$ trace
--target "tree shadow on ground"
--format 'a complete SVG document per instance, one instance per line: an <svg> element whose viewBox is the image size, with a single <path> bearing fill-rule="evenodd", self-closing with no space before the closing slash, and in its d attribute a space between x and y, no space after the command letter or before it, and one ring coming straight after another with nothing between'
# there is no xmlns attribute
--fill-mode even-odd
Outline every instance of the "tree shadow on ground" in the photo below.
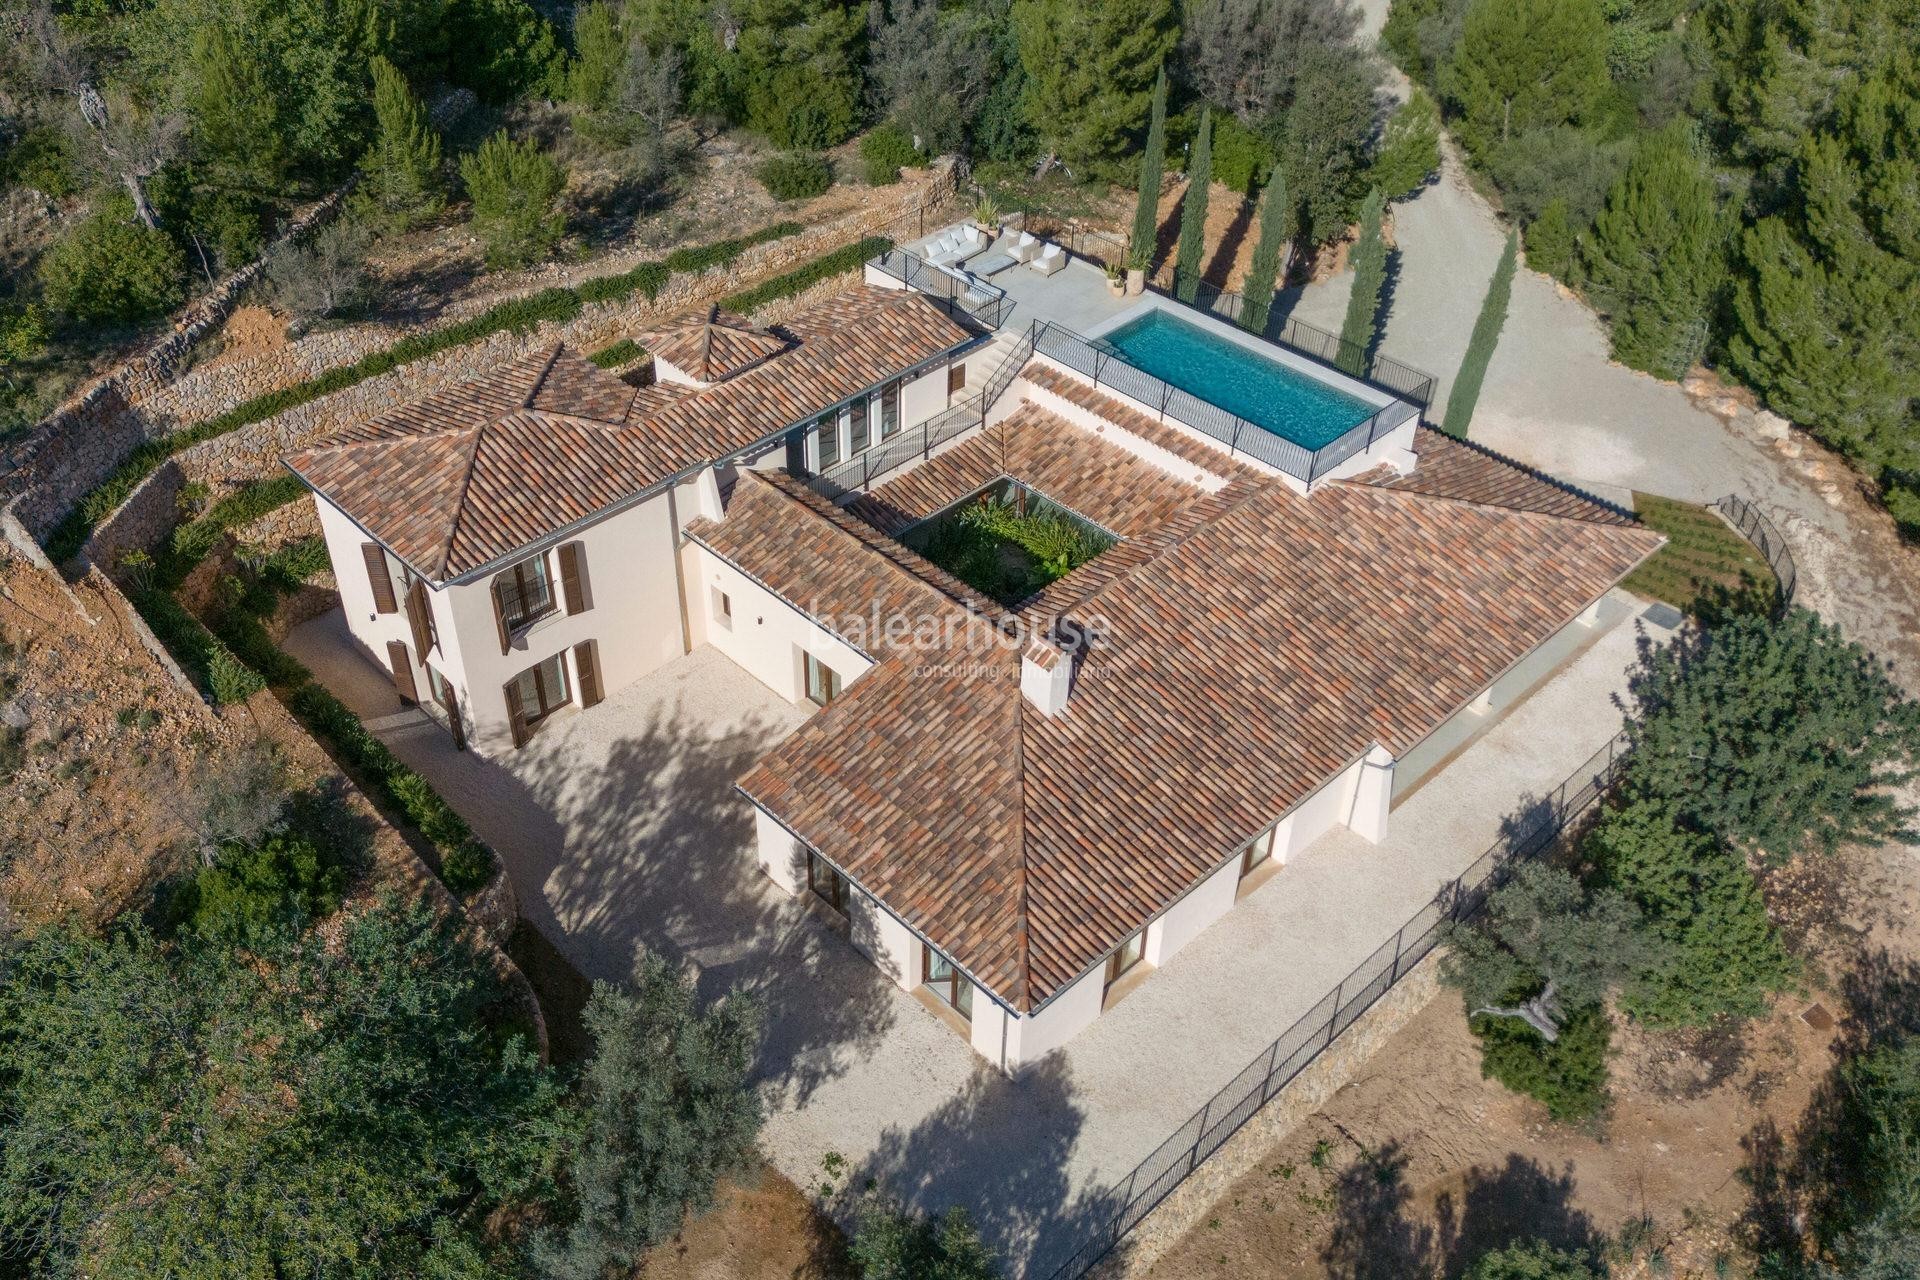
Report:
<svg viewBox="0 0 1920 1280"><path fill-rule="evenodd" d="M1331 1192L1336 1220L1321 1260L1332 1280L1407 1280L1411 1277L1459 1277L1481 1254L1520 1239L1542 1239L1557 1247L1592 1256L1601 1241L1589 1216L1571 1205L1574 1183L1570 1169L1555 1172L1516 1153L1494 1168L1473 1167L1464 1173L1458 1196L1446 1191L1436 1197L1431 1217L1418 1211L1406 1173L1408 1158L1394 1141L1375 1151L1366 1151L1342 1173Z"/></svg>
<svg viewBox="0 0 1920 1280"><path fill-rule="evenodd" d="M1065 1056L1056 1052L1011 1078L981 1065L962 1089L908 1130L887 1130L872 1154L848 1179L854 1193L874 1184L919 1210L936 1213L955 1203L967 1208L984 1239L1000 1255L1008 1275L1047 1276L1086 1242L1104 1238L1124 1200L1121 1192L1074 1190L1068 1167L1085 1118ZM1109 1257L1121 1256L1129 1245L1123 1239Z"/></svg>
<svg viewBox="0 0 1920 1280"><path fill-rule="evenodd" d="M1251 228L1256 205L1254 201L1243 196L1229 224L1201 272L1203 279L1213 283L1222 290L1228 290L1232 270Z"/></svg>
<svg viewBox="0 0 1920 1280"><path fill-rule="evenodd" d="M1386 251L1382 284L1373 314L1370 334L1365 348L1363 369L1370 369L1379 353L1394 306L1402 273L1402 253L1396 246Z"/></svg>

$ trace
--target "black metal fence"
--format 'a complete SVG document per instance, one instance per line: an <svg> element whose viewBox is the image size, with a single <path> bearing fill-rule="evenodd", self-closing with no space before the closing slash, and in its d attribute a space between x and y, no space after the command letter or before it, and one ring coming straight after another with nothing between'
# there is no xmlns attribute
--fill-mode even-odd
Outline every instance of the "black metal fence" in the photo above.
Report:
<svg viewBox="0 0 1920 1280"><path fill-rule="evenodd" d="M1095 386L1114 390L1161 416L1195 429L1226 446L1230 454L1247 456L1309 483L1319 480L1343 462L1420 413L1417 405L1397 398L1341 436L1317 449L1309 449L1141 369L1110 349L1053 322L1035 322L1033 350L1089 378Z"/></svg>
<svg viewBox="0 0 1920 1280"><path fill-rule="evenodd" d="M1449 924L1472 917L1511 873L1512 865L1545 851L1566 827L1609 788L1624 761L1628 736L1622 731L1552 792L1510 822L1507 833L1435 897L1244 1069L1146 1159L1115 1189L1114 1198L1121 1206L1110 1220L1049 1275L1051 1280L1079 1280L1271 1098L1275 1096L1370 1007L1442 941Z"/></svg>
<svg viewBox="0 0 1920 1280"><path fill-rule="evenodd" d="M1276 326L1272 310L1262 331L1247 331L1409 401L1425 409L1432 405L1435 377L1376 351L1371 353L1331 332L1290 317ZM1201 280L1192 280L1193 300L1187 304L1241 324L1246 302L1240 293L1223 290ZM1172 295L1183 301L1182 287L1191 278L1176 270Z"/></svg>
<svg viewBox="0 0 1920 1280"><path fill-rule="evenodd" d="M1776 579L1781 607L1791 606L1797 585L1797 567L1785 539L1771 521L1752 504L1736 495L1730 494L1708 505L1716 511L1750 542L1767 561Z"/></svg>
<svg viewBox="0 0 1920 1280"><path fill-rule="evenodd" d="M933 264L907 250L894 248L870 260L868 264L930 297L948 304L950 311L957 310L989 330L998 330L1011 307L1004 290L977 278Z"/></svg>

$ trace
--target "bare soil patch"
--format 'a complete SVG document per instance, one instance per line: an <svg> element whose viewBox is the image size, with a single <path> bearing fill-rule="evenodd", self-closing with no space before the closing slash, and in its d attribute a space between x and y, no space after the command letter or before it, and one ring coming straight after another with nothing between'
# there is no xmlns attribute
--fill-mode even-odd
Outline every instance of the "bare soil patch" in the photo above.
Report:
<svg viewBox="0 0 1920 1280"><path fill-rule="evenodd" d="M841 1280L851 1274L846 1270L844 1237L798 1187L764 1164L756 1172L721 1183L713 1209L688 1221L678 1237L654 1250L634 1280Z"/></svg>

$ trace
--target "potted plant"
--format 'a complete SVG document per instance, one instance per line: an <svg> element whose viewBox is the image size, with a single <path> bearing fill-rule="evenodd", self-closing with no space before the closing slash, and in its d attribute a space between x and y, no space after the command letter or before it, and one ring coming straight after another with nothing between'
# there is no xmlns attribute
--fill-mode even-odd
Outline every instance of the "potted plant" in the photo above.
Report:
<svg viewBox="0 0 1920 1280"><path fill-rule="evenodd" d="M990 194L982 194L974 206L973 215L975 224L984 232L991 236L998 234L1000 219L1000 210L998 204Z"/></svg>
<svg viewBox="0 0 1920 1280"><path fill-rule="evenodd" d="M1125 292L1127 296L1139 296L1144 292L1146 272L1151 256L1151 246L1134 245L1130 247L1127 262Z"/></svg>
<svg viewBox="0 0 1920 1280"><path fill-rule="evenodd" d="M1117 297L1121 296L1128 290L1128 282L1123 276L1121 268L1115 264L1107 264L1104 268L1110 292ZM1143 273L1129 272L1130 275Z"/></svg>

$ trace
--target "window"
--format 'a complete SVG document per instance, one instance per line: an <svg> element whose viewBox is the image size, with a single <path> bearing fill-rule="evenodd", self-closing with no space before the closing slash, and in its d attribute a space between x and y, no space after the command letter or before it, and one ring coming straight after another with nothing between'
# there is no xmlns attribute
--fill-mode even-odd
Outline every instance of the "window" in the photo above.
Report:
<svg viewBox="0 0 1920 1280"><path fill-rule="evenodd" d="M863 398L851 403L845 411L849 429L849 455L858 455L866 450L870 442L868 411L867 401Z"/></svg>
<svg viewBox="0 0 1920 1280"><path fill-rule="evenodd" d="M557 606L545 555L543 553L513 565L496 576L493 585L503 624L508 632L516 631L554 612Z"/></svg>
<svg viewBox="0 0 1920 1280"><path fill-rule="evenodd" d="M972 985L946 957L928 945L923 944L924 986L963 1018L971 1020Z"/></svg>
<svg viewBox="0 0 1920 1280"><path fill-rule="evenodd" d="M806 696L811 700L824 708L841 692L841 680L837 673L809 653L804 655Z"/></svg>
<svg viewBox="0 0 1920 1280"><path fill-rule="evenodd" d="M879 395L879 435L882 440L888 439L900 430L899 402L900 392L900 383L896 380L883 388Z"/></svg>
<svg viewBox="0 0 1920 1280"><path fill-rule="evenodd" d="M808 886L813 893L840 914L846 914L850 895L850 883L846 877L828 863L808 850L807 857Z"/></svg>
<svg viewBox="0 0 1920 1280"><path fill-rule="evenodd" d="M966 366L962 364L954 364L949 366L948 373L948 393L950 397L964 390L967 384Z"/></svg>
<svg viewBox="0 0 1920 1280"><path fill-rule="evenodd" d="M723 629L732 629L733 618L730 595L715 588L712 592L713 616L717 625Z"/></svg>
<svg viewBox="0 0 1920 1280"><path fill-rule="evenodd" d="M1144 957L1144 929L1129 937L1108 959L1104 989L1110 990L1116 981L1139 964Z"/></svg>
<svg viewBox="0 0 1920 1280"><path fill-rule="evenodd" d="M1243 853L1240 874L1243 878L1272 859L1277 828L1270 828L1259 836Z"/></svg>
<svg viewBox="0 0 1920 1280"><path fill-rule="evenodd" d="M568 678L563 655L558 654L521 673L514 679L525 723L531 725L567 704L570 698Z"/></svg>
<svg viewBox="0 0 1920 1280"><path fill-rule="evenodd" d="M840 459L839 425L837 415L828 414L822 416L817 423L818 444L817 449L818 464L816 470L825 471L836 465Z"/></svg>

